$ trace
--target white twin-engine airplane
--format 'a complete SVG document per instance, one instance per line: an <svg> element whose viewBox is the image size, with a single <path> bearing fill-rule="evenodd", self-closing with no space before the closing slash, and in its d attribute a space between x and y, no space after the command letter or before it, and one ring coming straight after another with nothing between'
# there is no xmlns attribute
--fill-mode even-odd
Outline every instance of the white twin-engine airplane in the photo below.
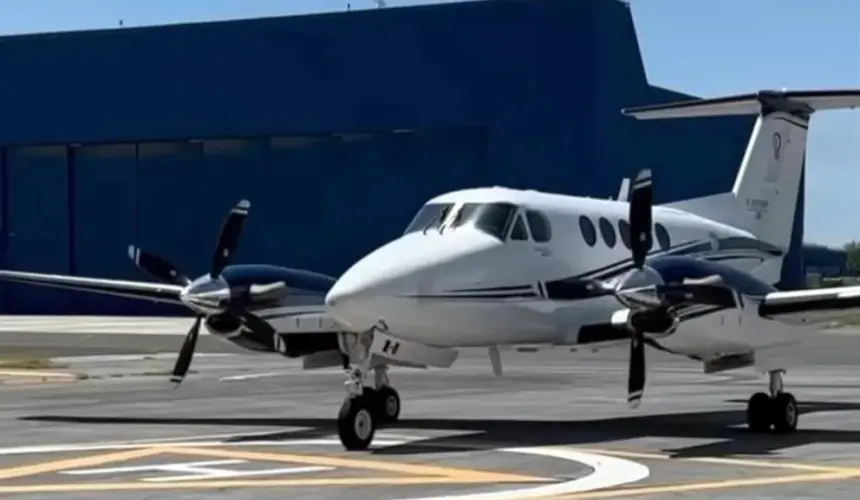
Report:
<svg viewBox="0 0 860 500"><path fill-rule="evenodd" d="M641 119L757 114L758 118L731 192L652 207L651 172L640 171L620 200L603 200L498 187L460 190L433 198L422 207L404 233L358 261L337 280L310 272L265 265L228 265L249 207L247 200L234 207L223 228L210 272L192 281L164 259L132 247L130 254L138 265L169 284L158 284L0 270L0 279L186 304L197 316L178 358L173 380L180 383L187 371L202 322L210 333L251 349L302 357L306 368L342 366L348 375L348 394L338 416L339 436L346 449L367 449L378 425L398 419L401 400L387 378L387 366L451 367L461 347L487 347L494 373L502 375L499 346L544 344L549 346L596 345L630 342L628 401L635 408L645 388L644 345L700 361L706 374L751 366L770 377L769 391L754 394L748 402L748 424L752 430L790 432L798 426L796 398L783 390L784 365L773 355L774 349L809 338L825 321L860 312L860 286L779 292L774 288L791 238L810 118L814 111L860 106L860 90L845 91L772 91L635 108L623 112Z"/></svg>

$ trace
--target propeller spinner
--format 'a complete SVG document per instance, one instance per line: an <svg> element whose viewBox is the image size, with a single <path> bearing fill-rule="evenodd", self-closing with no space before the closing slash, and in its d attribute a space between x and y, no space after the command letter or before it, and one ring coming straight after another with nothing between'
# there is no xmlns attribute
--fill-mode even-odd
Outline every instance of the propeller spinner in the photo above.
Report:
<svg viewBox="0 0 860 500"><path fill-rule="evenodd" d="M188 372L197 342L202 321L208 316L216 314L227 314L238 320L247 328L262 335L272 336L275 332L269 324L249 311L241 304L235 302L229 285L221 276L222 271L230 264L231 257L236 251L244 222L250 208L250 201L241 199L232 209L222 226L215 251L213 255L209 273L192 281L173 264L162 257L133 246L129 246L129 254L137 266L164 282L185 286L179 297L182 302L196 313L196 318L188 332L181 348L170 379L175 384L180 384Z"/></svg>

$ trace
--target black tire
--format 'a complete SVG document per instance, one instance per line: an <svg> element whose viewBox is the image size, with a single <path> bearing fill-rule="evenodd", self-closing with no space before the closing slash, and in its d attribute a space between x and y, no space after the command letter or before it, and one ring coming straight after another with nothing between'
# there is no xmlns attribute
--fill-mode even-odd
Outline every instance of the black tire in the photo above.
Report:
<svg viewBox="0 0 860 500"><path fill-rule="evenodd" d="M393 423L398 421L401 407L401 401L398 392L390 386L385 386L377 390L376 395L379 413L381 416L381 421L385 423Z"/></svg>
<svg viewBox="0 0 860 500"><path fill-rule="evenodd" d="M780 393L772 400L771 407L771 420L773 424L775 433L790 433L795 431L797 427L799 414L797 403L793 395L789 393Z"/></svg>
<svg viewBox="0 0 860 500"><path fill-rule="evenodd" d="M770 430L772 419L772 401L769 395L761 392L752 395L748 402L747 411L747 421L749 429L754 432L766 432Z"/></svg>
<svg viewBox="0 0 860 500"><path fill-rule="evenodd" d="M353 451L366 450L372 442L376 428L376 418L374 410L374 402L365 396L351 396L346 399L341 407L338 417L338 433L342 444L346 450Z"/></svg>

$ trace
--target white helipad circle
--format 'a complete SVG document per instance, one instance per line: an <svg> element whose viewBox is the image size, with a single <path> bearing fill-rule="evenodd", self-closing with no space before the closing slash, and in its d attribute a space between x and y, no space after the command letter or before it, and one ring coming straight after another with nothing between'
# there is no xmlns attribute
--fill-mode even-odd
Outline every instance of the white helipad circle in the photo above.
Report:
<svg viewBox="0 0 860 500"><path fill-rule="evenodd" d="M412 497L397 500L507 500L553 496L611 488L640 481L650 476L650 470L647 466L625 459L597 454L561 445L552 446L487 449L498 452L535 455L585 464L594 470L591 474L573 480L545 485L490 492L426 497ZM175 447L187 446L200 447L269 447L308 446L341 446L339 439L300 439L285 441L224 442L220 441L195 441L193 437L156 440L147 440L115 442L8 447L0 448L0 456L7 456L27 454L42 454L85 451L125 450L138 448L164 446ZM398 436L397 440L380 437L373 440L376 446L392 446L409 444L426 438L415 436ZM238 437L244 434L230 434L229 437ZM245 434L245 436L259 435L259 433ZM210 439L216 436L202 436L197 439L206 437ZM220 435L216 437L226 437L229 435Z"/></svg>

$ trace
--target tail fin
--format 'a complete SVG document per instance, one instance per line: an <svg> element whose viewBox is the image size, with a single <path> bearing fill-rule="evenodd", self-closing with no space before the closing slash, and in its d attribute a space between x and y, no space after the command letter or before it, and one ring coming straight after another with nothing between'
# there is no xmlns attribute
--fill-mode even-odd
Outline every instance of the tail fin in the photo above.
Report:
<svg viewBox="0 0 860 500"><path fill-rule="evenodd" d="M817 110L851 109L860 106L860 90L832 90L828 91L768 91L710 99L701 99L626 109L622 113L641 119L665 119L758 114L758 116L731 192L674 202L666 205L748 230L759 239L787 250L790 244L806 148L807 132L811 115Z"/></svg>

